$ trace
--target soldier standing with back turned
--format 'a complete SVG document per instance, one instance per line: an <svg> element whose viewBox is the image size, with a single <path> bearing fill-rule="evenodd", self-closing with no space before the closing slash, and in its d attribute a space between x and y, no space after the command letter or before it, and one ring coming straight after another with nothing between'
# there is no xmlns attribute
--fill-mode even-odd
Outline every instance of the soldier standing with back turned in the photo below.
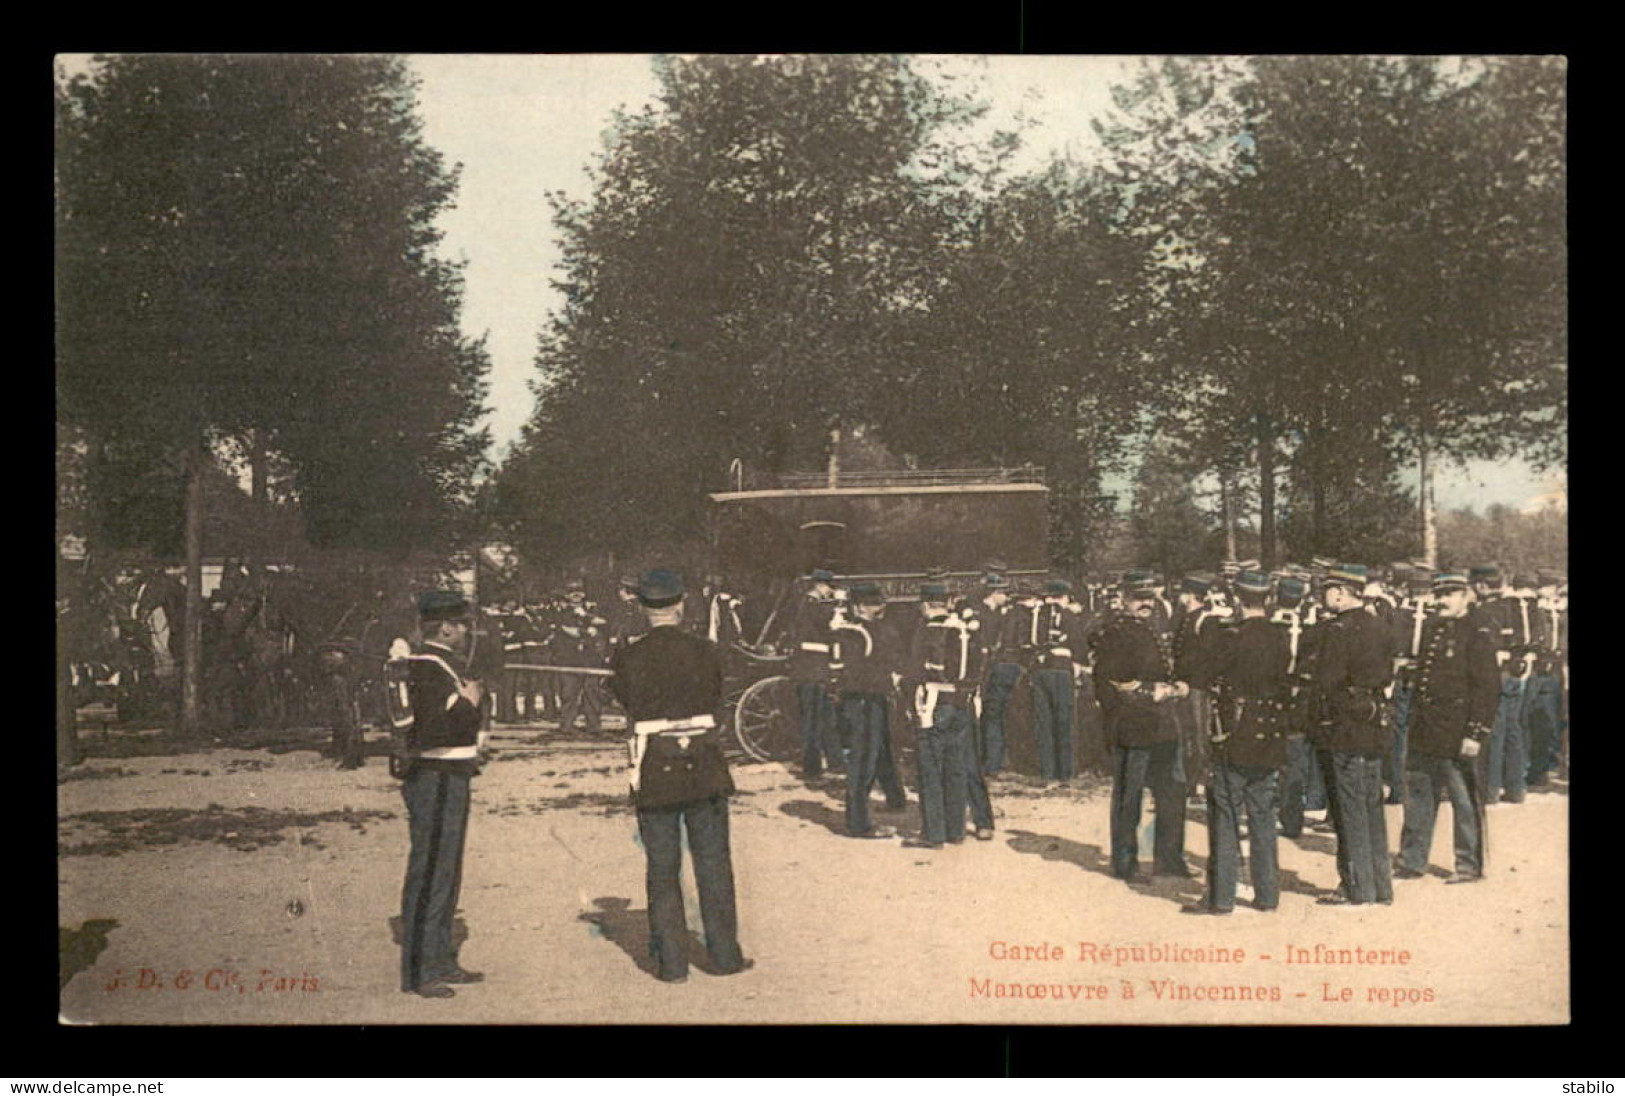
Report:
<svg viewBox="0 0 1625 1096"><path fill-rule="evenodd" d="M1245 809L1250 840L1250 866L1256 910L1271 911L1280 905L1275 817L1279 772L1286 762L1286 719L1290 688L1287 670L1291 658L1287 633L1267 618L1264 607L1272 584L1268 575L1252 571L1239 573L1234 585L1240 607L1241 621L1220 627L1211 651L1210 673L1214 692L1208 794L1210 865L1205 902L1185 909L1187 913L1226 914L1233 910L1240 867L1240 825Z"/></svg>
<svg viewBox="0 0 1625 1096"><path fill-rule="evenodd" d="M641 576L638 595L650 625L646 635L613 653L610 689L627 714L631 760L630 776L640 835L646 855L651 954L661 981L679 983L688 980L687 936L680 877L685 832L693 860L707 950L714 972L725 975L748 969L739 947L729 832L728 798L735 789L718 741L716 714L722 703L722 668L716 645L683 629L683 580L673 571L656 569Z"/></svg>

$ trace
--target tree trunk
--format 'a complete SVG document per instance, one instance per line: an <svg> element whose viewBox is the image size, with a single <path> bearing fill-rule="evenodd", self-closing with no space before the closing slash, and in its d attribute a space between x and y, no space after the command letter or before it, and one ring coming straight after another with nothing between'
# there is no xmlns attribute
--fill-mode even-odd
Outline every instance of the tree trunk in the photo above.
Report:
<svg viewBox="0 0 1625 1096"><path fill-rule="evenodd" d="M1258 415L1257 456L1260 478L1260 563L1265 572L1272 570L1276 564L1275 473L1274 426L1267 415Z"/></svg>
<svg viewBox="0 0 1625 1096"><path fill-rule="evenodd" d="M250 471L250 486L256 525L264 521L269 507L268 498L268 460L262 431L256 428L249 428L247 434ZM264 575L263 545L257 542L256 534L251 530L246 553L245 564L250 576L258 582Z"/></svg>
<svg viewBox="0 0 1625 1096"><path fill-rule="evenodd" d="M1219 480L1221 500L1221 516L1225 537L1226 559L1230 561L1238 560L1235 518L1229 472L1222 469L1219 473Z"/></svg>
<svg viewBox="0 0 1625 1096"><path fill-rule="evenodd" d="M841 437L841 432L838 425L831 429L830 436L830 452L827 469L827 486L831 489L838 487L839 469L839 448Z"/></svg>
<svg viewBox="0 0 1625 1096"><path fill-rule="evenodd" d="M1438 536L1436 507L1434 503L1433 466L1429 459L1429 444L1427 431L1425 427L1421 433L1418 446L1420 479L1419 494L1423 559L1430 569L1437 569L1437 542Z"/></svg>
<svg viewBox="0 0 1625 1096"><path fill-rule="evenodd" d="M186 598L185 627L182 663L181 734L186 737L199 737L202 730L200 695L204 604L202 580L204 498L204 475L207 465L208 455L200 436L188 454L185 523L185 580Z"/></svg>

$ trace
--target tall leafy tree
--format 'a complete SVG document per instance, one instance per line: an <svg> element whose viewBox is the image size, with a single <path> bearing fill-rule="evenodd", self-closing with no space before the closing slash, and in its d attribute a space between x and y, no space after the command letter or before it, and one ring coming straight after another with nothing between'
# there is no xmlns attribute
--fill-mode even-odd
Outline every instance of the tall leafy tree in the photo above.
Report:
<svg viewBox="0 0 1625 1096"><path fill-rule="evenodd" d="M100 535L172 550L180 514L185 513L189 600L183 720L196 727L203 476L223 438L249 438L288 459L313 540L399 546L445 532L484 453L485 438L473 428L483 394L484 350L457 332L460 272L434 257L434 216L452 199L456 176L420 138L413 81L400 60L386 57L123 56L102 58L92 72L57 81L58 413L95 437L92 490L103 503Z"/></svg>
<svg viewBox="0 0 1625 1096"><path fill-rule="evenodd" d="M933 149L933 133L972 109L936 92L904 57L658 58L659 105L620 119L597 168L594 195L581 203L555 197L555 221L564 240L564 308L544 332L538 357L538 411L500 477L493 508L522 544L545 551L609 549L657 537L670 541L692 537L701 525L705 492L719 485L732 459L771 471L818 465L827 453L832 428L875 421L874 408L896 392L885 352L887 328L926 295L943 215L929 200L915 161Z"/></svg>

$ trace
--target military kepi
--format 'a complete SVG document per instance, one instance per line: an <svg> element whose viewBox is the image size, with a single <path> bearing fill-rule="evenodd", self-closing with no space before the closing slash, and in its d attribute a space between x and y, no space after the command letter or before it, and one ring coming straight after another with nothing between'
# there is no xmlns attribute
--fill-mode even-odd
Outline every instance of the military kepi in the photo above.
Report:
<svg viewBox="0 0 1625 1096"><path fill-rule="evenodd" d="M669 606L681 600L684 592L684 585L682 577L678 572L666 569L654 569L646 572L640 577L637 592L640 603L651 608L659 608Z"/></svg>
<svg viewBox="0 0 1625 1096"><path fill-rule="evenodd" d="M1435 593L1444 593L1456 590L1464 590L1468 588L1468 576L1458 571L1438 571L1433 574L1432 581L1432 588Z"/></svg>
<svg viewBox="0 0 1625 1096"><path fill-rule="evenodd" d="M470 606L463 594L454 590L432 590L421 593L418 599L418 607L420 619L426 622L466 619L471 613Z"/></svg>
<svg viewBox="0 0 1625 1096"><path fill-rule="evenodd" d="M1271 587L1271 577L1267 574L1257 571L1244 571L1239 573L1234 581L1235 588L1239 591L1263 594L1267 594Z"/></svg>
<svg viewBox="0 0 1625 1096"><path fill-rule="evenodd" d="M1325 585L1339 585L1354 589L1357 592L1363 592L1369 581L1367 569L1364 565L1354 564L1336 564L1328 569L1324 581Z"/></svg>

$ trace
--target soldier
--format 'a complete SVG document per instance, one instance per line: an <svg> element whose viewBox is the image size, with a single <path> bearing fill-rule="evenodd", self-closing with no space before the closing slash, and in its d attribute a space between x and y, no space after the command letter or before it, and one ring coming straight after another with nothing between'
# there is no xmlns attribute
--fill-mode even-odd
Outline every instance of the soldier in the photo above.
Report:
<svg viewBox="0 0 1625 1096"><path fill-rule="evenodd" d="M1188 793L1193 795L1206 780L1208 746L1211 733L1211 714L1207 690L1211 676L1214 646L1225 618L1211 606L1209 598L1221 592L1211 576L1189 575L1181 581L1174 617L1171 623L1173 679L1187 684L1188 695L1170 705L1181 732L1181 767Z"/></svg>
<svg viewBox="0 0 1625 1096"><path fill-rule="evenodd" d="M693 862L709 959L716 974L729 975L750 968L739 947L729 833L728 798L735 790L717 736L717 714L722 702L722 664L715 644L683 630L683 581L677 573L659 568L641 576L638 594L650 627L642 639L614 651L610 687L629 718L630 779L641 841L646 854L650 947L660 980L677 984L688 980L687 929L680 878L685 831Z"/></svg>
<svg viewBox="0 0 1625 1096"><path fill-rule="evenodd" d="M845 765L836 715L830 696L830 629L832 618L839 607L832 572L816 568L809 577L811 586L798 604L792 627L793 649L790 662L790 677L795 681L803 751L803 771L808 778L821 775L826 766L833 772L840 772Z"/></svg>
<svg viewBox="0 0 1625 1096"><path fill-rule="evenodd" d="M1453 814L1455 873L1447 882L1464 883L1481 879L1485 866L1485 818L1475 760L1490 736L1501 687L1489 619L1469 610L1467 576L1456 572L1438 572L1432 580L1438 611L1426 622L1416 668L1416 687L1406 771L1406 795L1397 878L1420 878L1425 871L1441 794L1449 796Z"/></svg>
<svg viewBox="0 0 1625 1096"><path fill-rule="evenodd" d="M1420 656L1422 638L1427 620L1436 612L1429 572L1405 565L1408 586L1404 597L1387 618L1395 659L1396 673L1391 706L1393 728L1390 753L1384 756L1384 779L1389 788L1388 804L1403 804L1407 766L1408 736L1415 691L1415 667Z"/></svg>
<svg viewBox="0 0 1625 1096"><path fill-rule="evenodd" d="M851 588L852 617L843 612L832 617L830 666L840 689L839 717L850 745L846 786L846 823L850 837L879 838L894 836L894 829L874 827L869 816L869 793L878 779L885 796L888 810L906 810L907 796L897 772L890 734L890 701L898 683L895 668L903 664L894 629L879 626L886 602L877 584L860 582Z"/></svg>
<svg viewBox="0 0 1625 1096"><path fill-rule="evenodd" d="M1022 674L1019 658L1019 642L1015 627L1017 622L1010 605L1010 583L1003 571L989 568L983 579L984 593L977 614L990 649L987 679L982 694L981 734L982 740L982 771L992 775L1003 769L1006 741L1006 719L1011 696Z"/></svg>
<svg viewBox="0 0 1625 1096"><path fill-rule="evenodd" d="M569 583L566 596L567 605L554 620L560 638L555 643L555 658L561 666L601 669L606 665L605 619L597 614L595 605L587 600L582 582L575 580ZM602 699L599 682L590 674L565 674L559 721L560 730L567 733L574 727L578 713L582 714L587 732L595 736L601 731Z"/></svg>
<svg viewBox="0 0 1625 1096"><path fill-rule="evenodd" d="M1075 773L1072 728L1074 709L1074 644L1083 640L1077 616L1065 610L1064 601L1072 586L1064 580L1054 579L1045 584L1043 602L1034 612L1039 642L1030 650L1035 734L1038 749L1040 776L1055 783L1069 780Z"/></svg>
<svg viewBox="0 0 1625 1096"><path fill-rule="evenodd" d="M1363 610L1362 594L1369 580L1363 565L1343 564L1328 569L1322 596L1329 616L1321 625L1314 682L1317 717L1310 734L1328 757L1330 804L1338 841L1339 891L1318 901L1338 907L1393 902L1381 775L1381 755L1387 747L1388 732L1384 722L1388 688L1393 672L1390 644L1375 616Z"/></svg>
<svg viewBox="0 0 1625 1096"><path fill-rule="evenodd" d="M1306 802L1316 810L1325 810L1324 791L1319 791L1318 804L1310 800L1312 778L1318 777L1319 770L1313 749L1306 737L1308 722L1305 705L1301 699L1306 678L1305 670L1312 660L1310 652L1310 630L1304 620L1303 602L1308 592L1307 582L1287 574L1276 582L1276 607L1269 620L1285 635L1288 652L1288 695L1286 717L1285 760L1280 787L1280 832L1290 839L1299 838L1303 827Z"/></svg>
<svg viewBox="0 0 1625 1096"><path fill-rule="evenodd" d="M912 696L918 729L919 789L922 820L921 845L933 848L962 843L966 831L965 814L969 803L978 840L993 839L991 808L981 774L973 736L975 695L985 660L980 621L973 611L951 612L947 585L929 582L920 588L922 624L913 633L904 694Z"/></svg>
<svg viewBox="0 0 1625 1096"><path fill-rule="evenodd" d="M1146 572L1132 572L1124 577L1124 608L1095 637L1094 679L1105 721L1108 744L1112 747L1114 777L1111 814L1111 865L1114 876L1131 882L1139 880L1138 831L1144 789L1149 785L1155 801L1154 874L1187 877L1191 874L1183 859L1186 793L1177 775L1178 745L1177 728L1158 710L1163 703L1185 695L1185 686L1170 682L1171 672L1151 625L1157 595Z"/></svg>
<svg viewBox="0 0 1625 1096"><path fill-rule="evenodd" d="M630 645L647 630L647 619L638 597L640 576L632 574L625 574L620 577L617 588L617 603L609 612L607 641L613 658L614 653Z"/></svg>
<svg viewBox="0 0 1625 1096"><path fill-rule="evenodd" d="M1218 630L1211 650L1209 670L1213 687L1212 770L1207 783L1210 864L1205 901L1185 908L1184 913L1229 914L1234 907L1240 864L1241 816L1245 809L1250 842L1250 866L1255 910L1273 911L1279 904L1276 822L1276 793L1280 770L1286 763L1287 702L1291 693L1288 669L1291 659L1289 636L1265 616L1271 581L1268 575L1250 571L1240 573L1234 581L1241 619Z"/></svg>
<svg viewBox="0 0 1625 1096"><path fill-rule="evenodd" d="M1530 760L1528 782L1532 787L1545 785L1560 756L1563 724L1562 715L1567 665L1568 614L1566 597L1558 596L1563 577L1555 570L1543 567L1538 574L1538 598L1535 608L1540 624L1537 633L1540 638L1533 671L1526 687L1525 723L1530 733Z"/></svg>
<svg viewBox="0 0 1625 1096"><path fill-rule="evenodd" d="M1486 777L1483 790L1486 807L1494 807L1503 801L1516 804L1524 801L1528 766L1526 733L1522 717L1524 696L1532 661L1525 657L1531 650L1529 602L1509 596L1500 568L1492 565L1472 568L1471 579L1478 601L1477 611L1483 614L1497 643L1497 660L1501 670L1501 689L1493 734L1486 749Z"/></svg>
<svg viewBox="0 0 1625 1096"><path fill-rule="evenodd" d="M741 613L744 601L725 590L719 576L708 576L701 593L705 608L704 624L706 639L723 647L746 640Z"/></svg>
<svg viewBox="0 0 1625 1096"><path fill-rule="evenodd" d="M408 740L408 758L402 788L409 820L410 852L402 900L402 990L430 998L455 997L452 985L482 982L483 974L462 969L451 932L459 894L470 799L470 781L478 768L483 687L465 676L463 660L472 626L472 612L460 592L435 590L422 594L418 604L424 639L408 658L412 720Z"/></svg>

